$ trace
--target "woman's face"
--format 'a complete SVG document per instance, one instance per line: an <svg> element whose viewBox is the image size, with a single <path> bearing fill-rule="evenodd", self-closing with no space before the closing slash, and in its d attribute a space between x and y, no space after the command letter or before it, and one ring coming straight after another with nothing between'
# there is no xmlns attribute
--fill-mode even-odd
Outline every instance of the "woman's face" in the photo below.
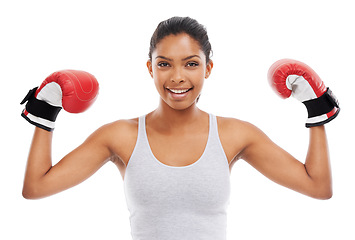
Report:
<svg viewBox="0 0 355 240"><path fill-rule="evenodd" d="M188 34L183 33L176 35L169 35L164 38L157 44L155 49L152 54L152 59L147 61L147 67L155 83L157 89L164 103L175 109L180 110L186 109L195 104L197 99L201 92L205 78L208 78L213 66L212 60L206 65L206 57L198 42L189 36Z"/></svg>

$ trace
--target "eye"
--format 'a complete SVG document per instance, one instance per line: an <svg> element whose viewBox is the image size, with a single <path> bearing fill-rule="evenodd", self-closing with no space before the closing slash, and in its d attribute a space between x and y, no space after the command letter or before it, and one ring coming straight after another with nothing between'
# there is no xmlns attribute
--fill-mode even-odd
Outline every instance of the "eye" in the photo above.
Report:
<svg viewBox="0 0 355 240"><path fill-rule="evenodd" d="M189 62L185 65L188 67L195 67L199 66L199 63L197 62L192 61L194 62Z"/></svg>
<svg viewBox="0 0 355 240"><path fill-rule="evenodd" d="M159 67L166 67L170 66L169 63L165 62L160 62L156 65Z"/></svg>

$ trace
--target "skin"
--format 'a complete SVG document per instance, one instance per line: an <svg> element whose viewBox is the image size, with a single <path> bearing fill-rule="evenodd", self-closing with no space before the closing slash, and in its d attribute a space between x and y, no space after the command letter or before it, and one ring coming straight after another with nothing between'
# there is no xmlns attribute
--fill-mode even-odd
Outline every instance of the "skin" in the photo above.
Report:
<svg viewBox="0 0 355 240"><path fill-rule="evenodd" d="M160 97L158 108L146 116L146 127L148 139L153 153L158 160L167 165L174 166L186 166L198 160L202 154L207 143L209 124L208 114L197 107L196 103L202 89L205 79L209 77L213 68L213 61L206 63L206 57L200 47L198 42L186 34L168 35L160 41L147 64L148 70L153 79ZM36 199L52 195L76 185L88 178L109 161L114 162L120 171L123 179L125 170L136 143L138 131L138 118L127 120L120 120L103 126L90 135L84 143L60 160L56 165L52 166L51 153L52 133L39 128L35 129L27 165L23 189L23 197L30 199ZM324 126L310 128L309 146L307 155L304 164L293 157L274 143L260 130L252 124L237 119L217 117L219 136L231 169L235 162L242 158L271 180L291 189L314 198L323 199L329 199L332 195L331 173L329 159L327 140ZM189 89L186 94L173 94L171 91Z"/></svg>

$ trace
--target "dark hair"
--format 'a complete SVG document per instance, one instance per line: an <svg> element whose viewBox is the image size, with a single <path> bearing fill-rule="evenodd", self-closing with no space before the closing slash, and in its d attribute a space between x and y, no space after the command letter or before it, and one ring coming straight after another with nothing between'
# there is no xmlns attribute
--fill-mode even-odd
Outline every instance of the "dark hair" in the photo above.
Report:
<svg viewBox="0 0 355 240"><path fill-rule="evenodd" d="M157 44L165 37L172 34L176 35L181 33L185 33L194 39L199 42L201 49L204 53L206 57L206 63L210 62L211 46L207 33L206 28L195 20L189 17L173 17L159 23L151 38L150 44L149 55L149 59L152 60L152 54L155 49Z"/></svg>

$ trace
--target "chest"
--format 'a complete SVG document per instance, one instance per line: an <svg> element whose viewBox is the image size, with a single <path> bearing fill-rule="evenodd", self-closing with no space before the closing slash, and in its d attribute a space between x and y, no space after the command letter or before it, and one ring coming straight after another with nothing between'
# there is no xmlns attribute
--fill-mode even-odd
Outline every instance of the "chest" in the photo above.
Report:
<svg viewBox="0 0 355 240"><path fill-rule="evenodd" d="M199 144L187 141L191 145L180 145L185 148L174 148L166 153L158 150L156 155L145 141L139 141L136 149L132 156L126 171L125 186L128 202L132 202L135 208L143 210L149 208L153 208L159 210L160 214L170 213L175 210L179 212L187 209L205 211L219 211L225 208L229 198L229 167L222 148L208 138L210 136L206 136L205 141L197 141ZM167 141L156 146L159 148L170 147L173 142ZM185 150L189 150L195 153L195 158L191 159L192 153L184 154ZM196 151L193 146L199 147L201 151Z"/></svg>
<svg viewBox="0 0 355 240"><path fill-rule="evenodd" d="M143 164L131 166L127 169L125 180L125 191L129 203L133 204L135 208L143 210L146 209L155 209L162 214L168 213L172 211L185 211L189 209L192 211L203 211L224 208L228 202L230 193L230 183L228 166L217 163L213 167L202 162L195 165L184 167L175 167L171 168L166 166L157 164L153 165Z"/></svg>
<svg viewBox="0 0 355 240"><path fill-rule="evenodd" d="M204 152L209 138L208 129L206 131L202 131L193 133L184 133L166 134L162 134L147 130L147 137L149 146L155 158L162 163L169 166L176 166L178 167L191 165L200 159Z"/></svg>

